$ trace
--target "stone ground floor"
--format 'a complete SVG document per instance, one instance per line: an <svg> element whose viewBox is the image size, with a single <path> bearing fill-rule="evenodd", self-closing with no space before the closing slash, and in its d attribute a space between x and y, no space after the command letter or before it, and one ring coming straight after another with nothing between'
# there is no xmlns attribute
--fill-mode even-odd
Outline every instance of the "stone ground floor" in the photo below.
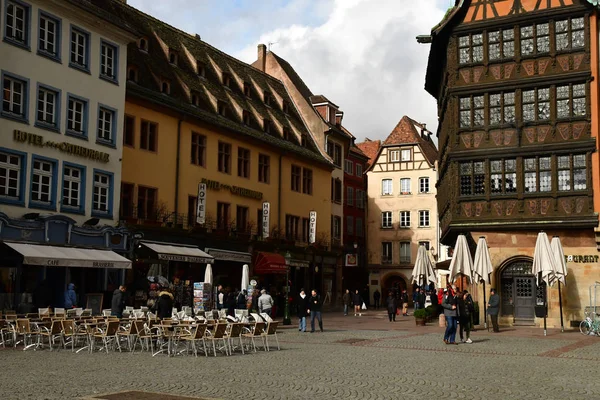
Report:
<svg viewBox="0 0 600 400"><path fill-rule="evenodd" d="M0 348L0 385L3 399L72 399L179 400L187 397L209 399L338 399L408 399L443 398L501 400L600 398L600 381L596 378L600 359L600 338L583 336L576 332L551 330L545 338L541 329L503 327L499 335L480 330L473 333L474 344L446 345L442 342L442 328L435 325L416 327L412 317L399 317L396 323L388 322L385 312L368 310L362 317L344 317L337 313L325 313L324 318L325 333L300 333L295 328L282 330L280 335L281 351L259 352L255 354L212 357L152 357L148 354L74 354L68 351L18 351Z"/></svg>

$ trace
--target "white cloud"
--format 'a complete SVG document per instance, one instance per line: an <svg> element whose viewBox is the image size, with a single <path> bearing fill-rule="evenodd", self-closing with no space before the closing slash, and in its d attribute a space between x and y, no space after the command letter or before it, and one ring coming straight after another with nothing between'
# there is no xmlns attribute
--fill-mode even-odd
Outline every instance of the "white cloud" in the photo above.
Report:
<svg viewBox="0 0 600 400"><path fill-rule="evenodd" d="M247 62L256 60L256 44L261 43L277 42L271 49L291 64L315 94L323 94L345 111L344 124L360 141L365 138L384 139L404 114L427 124L434 133L437 128L437 115L435 99L425 92L424 85L429 46L418 44L414 38L420 34L427 34L443 17L445 10L438 6L439 0L335 0L323 23L318 26L293 25L272 30L262 34L256 42L234 55Z"/></svg>

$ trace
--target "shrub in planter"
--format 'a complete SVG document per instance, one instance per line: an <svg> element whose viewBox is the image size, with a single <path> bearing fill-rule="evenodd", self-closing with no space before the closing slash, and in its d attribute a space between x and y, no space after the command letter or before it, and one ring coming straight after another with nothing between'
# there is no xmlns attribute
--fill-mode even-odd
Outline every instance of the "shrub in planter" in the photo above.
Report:
<svg viewBox="0 0 600 400"><path fill-rule="evenodd" d="M416 323L416 325L425 325L426 319L428 318L429 314L426 309L419 309L415 311L413 315L414 315Z"/></svg>
<svg viewBox="0 0 600 400"><path fill-rule="evenodd" d="M437 306L431 305L427 307L426 306L425 310L428 314L428 317L432 318L436 318L438 313L438 311Z"/></svg>

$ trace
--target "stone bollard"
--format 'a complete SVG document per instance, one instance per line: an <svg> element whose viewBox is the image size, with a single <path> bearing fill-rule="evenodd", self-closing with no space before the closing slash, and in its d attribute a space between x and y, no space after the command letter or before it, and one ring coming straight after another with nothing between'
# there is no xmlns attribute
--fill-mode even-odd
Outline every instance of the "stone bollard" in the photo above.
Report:
<svg viewBox="0 0 600 400"><path fill-rule="evenodd" d="M443 313L439 315L439 326L442 327L446 327L446 320L444 315Z"/></svg>

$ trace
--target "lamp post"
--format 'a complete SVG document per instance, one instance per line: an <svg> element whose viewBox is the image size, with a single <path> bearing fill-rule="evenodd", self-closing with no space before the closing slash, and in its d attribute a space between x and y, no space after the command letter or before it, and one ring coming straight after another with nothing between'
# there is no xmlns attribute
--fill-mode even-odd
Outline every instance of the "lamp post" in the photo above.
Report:
<svg viewBox="0 0 600 400"><path fill-rule="evenodd" d="M289 306L289 274L291 255L288 250L285 255L286 267L286 288L285 292L286 296L285 298L284 315L283 325L291 325L290 311Z"/></svg>

